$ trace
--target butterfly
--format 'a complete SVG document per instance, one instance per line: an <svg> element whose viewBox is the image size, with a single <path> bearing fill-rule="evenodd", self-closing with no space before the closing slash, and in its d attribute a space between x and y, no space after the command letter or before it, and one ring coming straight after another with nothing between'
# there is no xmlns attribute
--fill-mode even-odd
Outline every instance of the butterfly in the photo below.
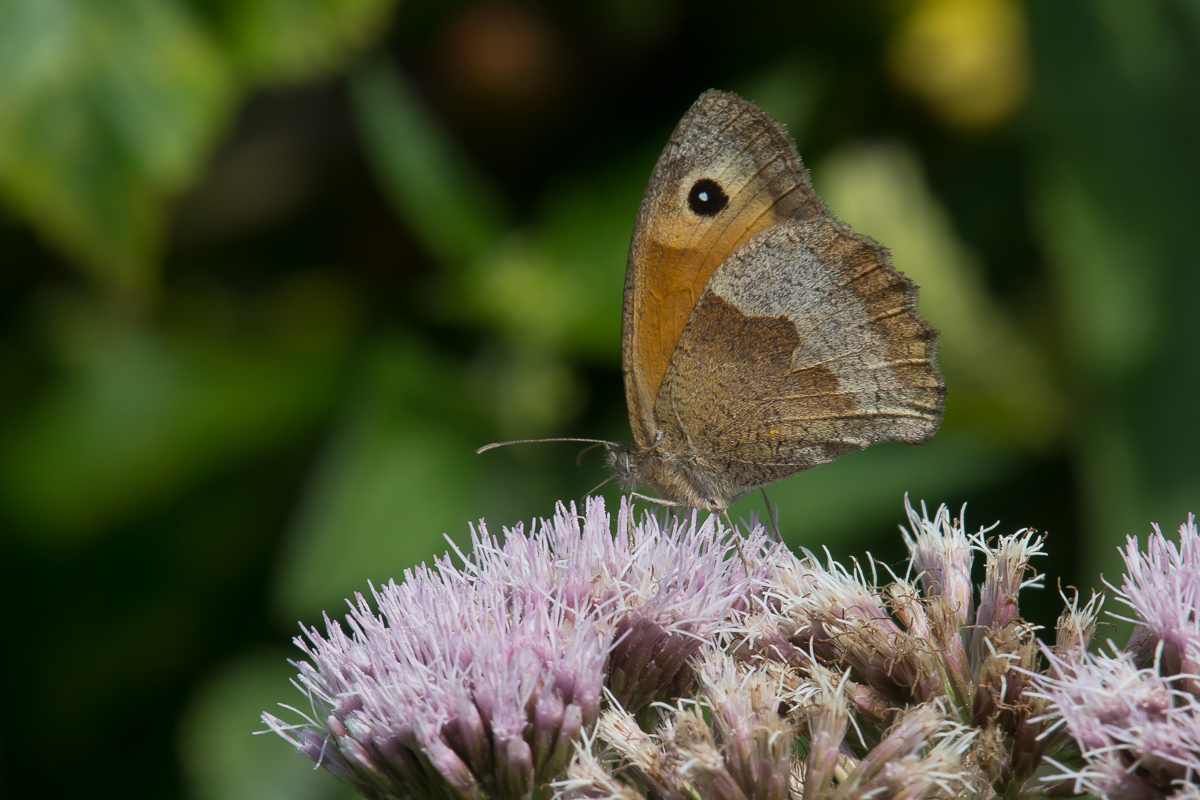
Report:
<svg viewBox="0 0 1200 800"><path fill-rule="evenodd" d="M882 442L922 443L937 431L946 390L935 360L937 333L916 314L917 287L892 266L887 249L834 218L813 189L807 172L782 126L754 105L726 92L708 91L683 116L655 166L638 211L626 271L622 325L622 365L633 440L623 444L603 441L612 473L626 492L647 485L668 505L722 512L746 493L859 448Z"/></svg>

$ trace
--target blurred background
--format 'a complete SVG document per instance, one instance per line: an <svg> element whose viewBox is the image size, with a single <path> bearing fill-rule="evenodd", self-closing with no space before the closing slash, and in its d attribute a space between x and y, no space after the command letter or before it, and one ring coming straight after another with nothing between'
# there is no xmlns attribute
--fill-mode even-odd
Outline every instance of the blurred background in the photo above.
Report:
<svg viewBox="0 0 1200 800"><path fill-rule="evenodd" d="M1172 530L1200 505L1199 259L1194 242L1200 214L1200 4L1193 0L772 2L417 0L0 0L0 561L10 631L1 661L10 712L0 735L0 782L7 797L337 798L346 792L272 736L252 737L261 710L304 700L288 683L296 623L342 613L344 598L466 539L469 523L486 517L492 531L551 513L555 500L578 498L606 477L600 451L575 464L578 444L527 445L474 456L487 441L540 436L629 437L618 359L624 263L636 207L653 163L682 113L710 86L740 93L786 123L833 212L893 249L895 264L921 284L921 312L938 328L949 393L943 430L925 447L879 446L780 483L771 490L789 543L901 563L902 497L968 507L968 526L1034 527L1048 535L1047 584L1034 616L1052 626L1059 583L1089 589L1120 576L1115 547L1156 520ZM734 507L735 517L762 511L755 496Z"/></svg>

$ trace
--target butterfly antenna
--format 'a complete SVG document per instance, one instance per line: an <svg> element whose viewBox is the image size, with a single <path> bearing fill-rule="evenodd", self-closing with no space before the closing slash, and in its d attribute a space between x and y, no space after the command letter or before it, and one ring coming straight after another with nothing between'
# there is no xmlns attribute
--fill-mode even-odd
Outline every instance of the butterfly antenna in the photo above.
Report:
<svg viewBox="0 0 1200 800"><path fill-rule="evenodd" d="M476 450L476 454L481 454L489 450L501 447L518 444L553 442L579 442L590 443L594 445L602 445L610 447L620 447L619 443L606 440L601 440L581 438L547 438L543 439L530 439L514 440L490 443L481 447Z"/></svg>
<svg viewBox="0 0 1200 800"><path fill-rule="evenodd" d="M603 444L607 444L611 445L613 443L593 443L582 449L578 452L576 460L577 466L581 466L583 457L586 453L598 447L603 446Z"/></svg>

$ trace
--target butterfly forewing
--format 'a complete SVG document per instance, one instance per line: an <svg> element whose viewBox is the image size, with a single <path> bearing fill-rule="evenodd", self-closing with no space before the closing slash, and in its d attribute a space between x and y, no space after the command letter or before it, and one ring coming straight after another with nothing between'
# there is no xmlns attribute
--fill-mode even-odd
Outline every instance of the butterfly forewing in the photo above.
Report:
<svg viewBox="0 0 1200 800"><path fill-rule="evenodd" d="M663 376L684 327L711 275L732 252L758 233L785 219L811 217L823 211L782 129L762 111L732 95L712 91L700 99L678 125L655 168L640 207L627 268L622 338L627 397L636 442L647 443L654 431L653 407Z"/></svg>

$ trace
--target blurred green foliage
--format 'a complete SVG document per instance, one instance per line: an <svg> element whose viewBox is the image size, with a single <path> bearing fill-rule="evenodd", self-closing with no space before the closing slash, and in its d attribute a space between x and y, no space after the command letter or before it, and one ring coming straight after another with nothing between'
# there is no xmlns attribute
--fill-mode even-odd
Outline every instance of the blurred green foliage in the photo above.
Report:
<svg viewBox="0 0 1200 800"><path fill-rule="evenodd" d="M392 0L213 0L189 3L178 0L5 0L0 5L0 191L7 202L98 281L139 298L156 289L167 200L196 178L213 144L246 92L264 84L310 78L332 69L384 25Z"/></svg>
<svg viewBox="0 0 1200 800"><path fill-rule="evenodd" d="M335 797L341 791L274 737L251 737L260 710L304 698L287 686L287 637L359 593L465 538L469 522L486 517L493 530L550 513L553 501L580 497L606 477L597 451L575 466L576 445L541 444L473 455L486 441L539 436L628 437L618 352L625 252L643 183L677 119L705 88L738 91L789 125L820 192L839 216L892 248L896 265L922 285L921 310L939 330L949 397L943 430L926 447L873 447L771 488L791 543L898 563L902 495L969 508L971 524L1029 525L1049 533L1048 585L1099 586L1098 573L1117 577L1115 545L1155 520L1172 527L1200 505L1200 342L1194 321L1200 274L1192 238L1200 207L1200 106L1188 101L1200 79L1200 6L1191 1L1026 3L1009 0L876 0L858 3L746 3L610 0L580 2L317 0L0 0L0 542L7 607L18 623L2 662L17 722L0 733L0 780L7 795L79 792L59 774L85 775L90 796ZM1048 590L1039 622L1052 625L1056 597ZM755 496L734 507L735 516L762 511Z"/></svg>

